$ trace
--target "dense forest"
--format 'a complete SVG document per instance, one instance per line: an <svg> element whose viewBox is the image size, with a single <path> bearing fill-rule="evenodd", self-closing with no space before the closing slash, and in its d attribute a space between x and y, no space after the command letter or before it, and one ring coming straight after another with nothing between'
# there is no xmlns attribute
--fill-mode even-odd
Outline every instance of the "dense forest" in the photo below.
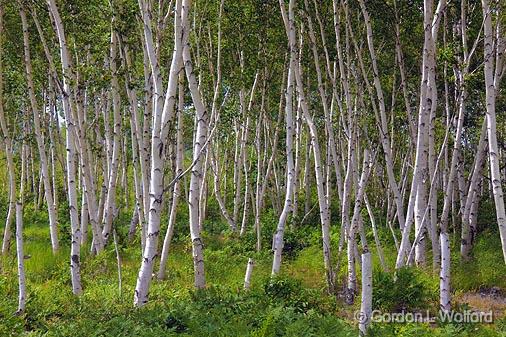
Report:
<svg viewBox="0 0 506 337"><path fill-rule="evenodd" d="M2 240L0 267L0 336L506 336L506 215L504 195L506 176L506 93L502 78L506 71L506 1L497 0L0 0L0 224Z"/></svg>

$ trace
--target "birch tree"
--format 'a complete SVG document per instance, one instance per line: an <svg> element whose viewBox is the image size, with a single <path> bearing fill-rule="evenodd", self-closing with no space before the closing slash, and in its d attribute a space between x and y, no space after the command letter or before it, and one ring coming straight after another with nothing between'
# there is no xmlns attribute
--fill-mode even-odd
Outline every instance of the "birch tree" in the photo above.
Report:
<svg viewBox="0 0 506 337"><path fill-rule="evenodd" d="M80 295L82 292L80 269L80 250L81 234L79 225L76 180L75 151L75 141L76 125L73 111L71 110L70 93L70 86L69 82L73 79L70 64L70 56L68 51L64 28L58 8L54 0L47 0L48 7L53 20L58 38L62 68L63 98L63 108L65 117L66 133L65 131L67 153L66 158L68 198L70 212L71 228L72 233L71 244L70 262L72 287L74 295Z"/></svg>
<svg viewBox="0 0 506 337"><path fill-rule="evenodd" d="M289 5L288 12L286 11L284 1L279 2L287 36L288 37L290 54L290 66L293 72L297 89L298 97L303 113L303 117L310 131L311 142L313 149L315 173L319 207L320 207L320 216L322 231L322 237L324 264L328 289L330 293L334 292L334 272L331 263L330 230L330 215L328 201L325 195L322 161L318 138L318 133L309 110L308 104L305 97L304 89L296 44L296 33L294 13L294 1L290 0Z"/></svg>
<svg viewBox="0 0 506 337"><path fill-rule="evenodd" d="M506 264L506 216L499 164L499 155L497 141L495 101L499 84L503 73L502 71L504 59L504 40L499 22L496 23L496 35L494 40L494 28L492 24L492 16L493 12L491 8L488 0L482 0L482 8L484 20L484 63L486 115L490 170L492 189L496 210L496 216L499 228L504 259Z"/></svg>
<svg viewBox="0 0 506 337"><path fill-rule="evenodd" d="M285 142L286 146L286 189L284 205L281 215L279 219L276 231L273 238L273 247L274 255L272 269L272 275L274 276L279 273L281 265L281 259L283 247L283 236L288 215L291 211L295 186L295 170L293 150L293 143L295 123L293 117L294 71L296 59L294 55L296 52L291 46L290 51L290 56L285 95L285 112L286 138ZM293 28L287 28L287 35L288 33L288 29L295 29Z"/></svg>
<svg viewBox="0 0 506 337"><path fill-rule="evenodd" d="M4 46L4 7L0 5L0 126L2 131L3 141L7 163L9 187L9 201L8 210L5 222L2 245L2 254L4 255L8 253L10 247L11 233L11 227L12 221L15 215L16 185L15 168L13 158L13 145L10 131L9 131L4 109L4 85L3 80L4 68L3 64Z"/></svg>
<svg viewBox="0 0 506 337"><path fill-rule="evenodd" d="M208 118L207 109L204 104L193 69L192 61L190 53L189 34L188 28L183 28L183 61L188 84L196 114L196 129L194 137L193 152L193 161L195 164L191 170L191 175L188 198L190 219L190 230L194 271L194 286L199 289L204 288L206 283L205 279L203 253L203 243L200 235L199 216L199 195L201 186L202 168L202 152L206 143L207 138ZM183 0L182 17L188 17L188 13L190 9L190 0ZM186 27L184 23L182 27Z"/></svg>
<svg viewBox="0 0 506 337"><path fill-rule="evenodd" d="M150 199L146 241L136 286L134 298L134 305L139 307L144 305L148 299L149 286L151 281L155 258L157 254L160 225L161 207L163 195L163 159L164 147L168 130L168 123L173 117L177 87L178 75L181 68L181 59L183 44L183 36L186 32L187 9L181 0L177 0L174 15L174 47L167 89L165 95L165 102L162 102L163 96L162 81L158 61L156 57L153 42L153 36L151 28L151 21L147 5L144 0L138 0L144 28L144 39L154 81L155 95L153 99L153 124L151 142Z"/></svg>
<svg viewBox="0 0 506 337"><path fill-rule="evenodd" d="M22 204L18 202L16 205L16 250L17 256L18 278L19 293L18 298L18 307L17 314L21 314L25 311L27 297L26 292L26 279L24 263L24 258L25 258L23 246L23 211Z"/></svg>
<svg viewBox="0 0 506 337"><path fill-rule="evenodd" d="M25 66L28 91L33 118L34 131L38 149L41 169L41 176L44 186L44 192L48 210L50 234L51 242L53 253L57 253L59 246L57 230L58 223L56 210L53 197L52 185L50 180L47 157L44 141L42 136L40 118L40 111L35 94L35 91L32 74L32 65L30 52L28 27L27 18L22 4L19 4L20 8L20 15L22 23L23 33L24 57L24 62Z"/></svg>

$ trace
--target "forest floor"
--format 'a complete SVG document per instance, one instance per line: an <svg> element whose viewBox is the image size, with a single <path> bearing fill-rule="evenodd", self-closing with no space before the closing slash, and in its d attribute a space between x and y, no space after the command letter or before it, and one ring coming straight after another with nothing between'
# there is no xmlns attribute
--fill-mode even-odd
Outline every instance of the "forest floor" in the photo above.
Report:
<svg viewBox="0 0 506 337"><path fill-rule="evenodd" d="M266 239L263 253L254 252L255 239L252 233L241 240L216 228L204 236L206 273L208 288L197 292L193 290L193 270L190 241L186 235L176 235L169 259L166 280L152 282L149 303L141 309L133 309L133 293L140 260L139 242L127 243L123 240L125 236L120 230L121 289L118 282L116 254L112 243L100 256L92 257L86 251L82 251L82 278L84 293L79 298L71 294L68 257L68 247L63 247L57 255L53 255L50 248L47 226L36 216L27 216L25 232L25 247L28 301L25 313L20 316L13 315L17 307L17 281L15 251L0 260L0 336L283 336L358 336L357 323L354 319L354 312L359 309L359 297L353 306L347 306L338 298L325 294L323 264L318 233L312 228L287 231L282 276L274 281L270 281L271 254ZM474 309L495 311L493 324L421 323L372 323L371 336L506 336L505 299L506 279L497 235L484 233L477 243L479 255L474 257L474 262L462 265L455 261L452 272L452 285L456 310ZM390 273L380 271L379 261L374 260L374 307L385 311L406 311L428 310L432 313L437 312L438 278L429 267L422 270L406 269L395 280ZM249 256L255 260L251 291L242 290L245 269ZM394 248L384 247L388 266L393 266L395 257ZM68 240L68 235L62 229L61 240ZM344 280L343 270L337 279Z"/></svg>
<svg viewBox="0 0 506 337"><path fill-rule="evenodd" d="M470 308L472 310L484 312L488 310L492 310L494 317L501 319L505 317L506 313L506 295L503 289L496 287L491 288L481 289L478 291L472 291L463 293L463 294L455 299L456 302L462 305L467 304Z"/></svg>

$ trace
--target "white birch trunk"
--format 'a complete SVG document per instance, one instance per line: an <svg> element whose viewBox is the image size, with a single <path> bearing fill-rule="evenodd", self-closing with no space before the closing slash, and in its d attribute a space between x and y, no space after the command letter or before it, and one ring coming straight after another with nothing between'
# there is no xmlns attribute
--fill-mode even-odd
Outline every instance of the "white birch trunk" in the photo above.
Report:
<svg viewBox="0 0 506 337"><path fill-rule="evenodd" d="M181 182L179 178L174 184L172 202L170 209L168 225L167 231L164 239L160 262L160 265L157 277L160 280L165 278L167 261L171 242L173 236L175 224L177 208L181 191ZM176 145L176 166L175 175L178 176L183 172L183 126L184 90L183 83L184 79L182 71L179 76L178 108L177 113Z"/></svg>
<svg viewBox="0 0 506 337"><path fill-rule="evenodd" d="M81 202L81 216L80 220L81 232L81 242L80 242L82 246L85 246L87 242L88 231L89 219L89 211L87 202L86 197L84 193L82 193Z"/></svg>
<svg viewBox="0 0 506 337"><path fill-rule="evenodd" d="M354 208L353 215L347 235L347 245L348 267L348 274L347 285L346 300L348 304L352 304L357 290L357 285L355 265L355 254L356 244L355 237L356 233L359 229L360 213L364 198L365 188L369 177L372 161L369 156L369 152L367 148L364 151L362 170L360 179L357 183Z"/></svg>
<svg viewBox="0 0 506 337"><path fill-rule="evenodd" d="M150 27L151 23L147 6L145 0L139 0L140 11L143 18L145 42L154 80L155 88L153 124L151 143L150 201L148 224L145 247L134 294L134 305L141 308L148 300L148 293L154 265L154 260L157 254L162 200L163 196L163 179L164 163L163 159L164 145L168 129L163 122L168 123L172 118L177 87L178 75L180 69L182 49L182 35L185 28L187 14L180 0L176 1L174 25L175 29L174 36L174 48L167 89L165 103L162 107L163 88L162 88L160 71L154 50L152 32Z"/></svg>
<svg viewBox="0 0 506 337"><path fill-rule="evenodd" d="M111 35L110 62L112 98L113 118L113 128L112 151L108 176L108 180L107 195L105 203L104 223L102 233L105 242L107 242L109 236L112 228L112 224L116 207L116 182L118 174L119 162L119 155L121 151L120 137L121 127L121 119L119 85L117 74L117 68L116 61L118 49L117 33L112 29ZM109 124L109 120L105 120L105 124Z"/></svg>
<svg viewBox="0 0 506 337"><path fill-rule="evenodd" d="M361 287L362 285L361 296L360 317L359 326L360 336L366 336L368 327L371 321L372 309L372 269L371 252L365 251L362 255L362 268Z"/></svg>
<svg viewBox="0 0 506 337"><path fill-rule="evenodd" d="M252 271L253 273L254 262L252 258L249 258L248 261L245 275L244 282L244 289L246 290L250 290Z"/></svg>
<svg viewBox="0 0 506 337"><path fill-rule="evenodd" d="M492 21L492 13L489 6L489 0L482 0L482 6L484 21L484 69L486 96L486 113L489 154L490 172L492 188L496 211L496 215L501 241L504 260L506 265L506 215L503 191L501 181L499 158L496 129L496 113L495 108L496 94L499 84L499 78L501 71L501 66L500 59L503 51L499 51L503 45L496 46L498 55L496 60L494 53L494 43Z"/></svg>
<svg viewBox="0 0 506 337"><path fill-rule="evenodd" d="M183 60L187 79L193 103L195 107L197 124L193 149L193 161L195 164L191 171L191 175L189 193L189 200L190 232L191 238L194 269L194 286L198 289L204 288L206 283L205 278L203 251L203 243L200 235L199 218L199 197L202 173L202 151L206 141L208 116L206 107L204 105L193 69L191 57L190 53L189 34L185 25L183 23L183 29L184 35L183 40ZM182 17L187 17L190 9L190 0L183 0Z"/></svg>
<svg viewBox="0 0 506 337"><path fill-rule="evenodd" d="M56 33L58 37L63 75L63 108L65 116L66 132L66 143L67 153L66 157L67 177L68 193L72 236L71 241L71 251L70 255L72 289L75 295L80 295L82 290L80 271L80 248L81 234L79 226L76 181L75 152L75 145L74 140L76 132L75 127L76 127L75 120L71 108L69 83L73 77L71 72L70 57L68 52L65 34L63 24L55 0L47 0L49 10L53 18L56 29Z"/></svg>
<svg viewBox="0 0 506 337"><path fill-rule="evenodd" d="M59 248L57 229L58 224L56 211L54 203L51 183L48 170L47 156L44 142L42 138L42 134L39 115L40 111L36 99L33 79L33 75L29 45L28 25L25 12L20 4L20 13L23 29L24 61L26 73L27 84L33 118L34 131L40 158L41 174L44 185L45 198L47 203L49 219L50 236L53 253L57 252Z"/></svg>
<svg viewBox="0 0 506 337"><path fill-rule="evenodd" d="M329 206L325 191L321 154L318 138L318 133L309 110L305 96L304 89L298 56L296 42L296 38L294 10L294 0L290 0L289 4L288 15L285 9L284 1L280 0L279 2L284 23L290 47L290 58L292 71L293 71L297 87L297 90L304 117L310 131L311 141L313 148L314 160L317 190L320 210L320 216L322 231L323 256L327 282L328 290L331 294L335 291L334 282L334 274L331 262L330 233L330 217Z"/></svg>
<svg viewBox="0 0 506 337"><path fill-rule="evenodd" d="M329 112L327 100L327 95L325 91L322 76L316 42L316 39L311 18L308 15L309 30L309 34L313 56L314 64L316 70L318 83L318 90L324 113L326 130L328 135L328 150L331 156L332 162L336 177L336 183L339 201L342 202L343 185L342 180L341 173L338 161L339 160L336 149L336 143L334 135L334 130L331 123L331 108ZM309 7L307 0L305 0L305 6L308 11ZM321 34L322 40L325 34ZM325 41L323 40L325 46Z"/></svg>
<svg viewBox="0 0 506 337"><path fill-rule="evenodd" d="M294 49L290 53L290 63L288 71L287 85L285 95L285 103L286 145L286 189L284 205L281 215L279 219L276 231L273 238L273 261L271 275L274 276L278 274L281 266L281 259L284 242L283 239L286 221L288 216L291 211L293 194L295 187L295 170L293 152L294 123L293 116L293 104L294 82L294 69L296 60L294 54L296 53Z"/></svg>
<svg viewBox="0 0 506 337"><path fill-rule="evenodd" d="M441 252L441 259L440 282L440 309L444 312L448 312L451 308L450 297L451 299L450 286L450 246L449 237L447 232L442 232L440 236Z"/></svg>
<svg viewBox="0 0 506 337"><path fill-rule="evenodd" d="M15 168L12 154L13 150L12 141L7 125L4 112L3 85L3 62L4 26L3 22L4 6L0 6L0 126L2 131L3 141L7 161L9 192L9 202L8 209L3 236L2 247L2 254L5 255L9 252L11 237L11 227L13 219L15 215L16 185Z"/></svg>
<svg viewBox="0 0 506 337"><path fill-rule="evenodd" d="M16 245L17 257L18 279L19 292L18 301L18 307L17 314L20 314L24 312L26 304L26 280L24 264L23 237L23 208L22 204L18 202L16 205Z"/></svg>
<svg viewBox="0 0 506 337"><path fill-rule="evenodd" d="M364 194L364 202L366 206L371 223L371 226L373 230L373 234L377 251L381 266L383 270L388 270L385 261L383 250L381 245L381 241L379 239L378 232L374 215L373 211L368 199L367 194Z"/></svg>

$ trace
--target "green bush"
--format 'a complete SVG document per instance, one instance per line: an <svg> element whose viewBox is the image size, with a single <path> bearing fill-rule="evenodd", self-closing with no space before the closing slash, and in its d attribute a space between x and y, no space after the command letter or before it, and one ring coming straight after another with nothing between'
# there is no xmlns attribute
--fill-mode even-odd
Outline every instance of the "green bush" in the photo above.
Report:
<svg viewBox="0 0 506 337"><path fill-rule="evenodd" d="M313 244L313 243L319 239L319 230L313 227L308 225L304 225L293 229L289 229L284 233L284 237L283 256L289 258L293 259L297 256L299 252Z"/></svg>
<svg viewBox="0 0 506 337"><path fill-rule="evenodd" d="M292 297L300 295L302 291L302 286L300 281L290 278L277 277L265 283L264 288L266 295L273 299L277 299L287 301L291 299Z"/></svg>
<svg viewBox="0 0 506 337"><path fill-rule="evenodd" d="M276 277L265 282L264 287L264 291L268 298L270 298L273 304L280 305L286 308L292 308L295 312L300 313L317 312L323 314L327 314L333 311L335 307L335 303L331 297L327 297L318 290L304 288L301 281L293 278L285 277Z"/></svg>
<svg viewBox="0 0 506 337"><path fill-rule="evenodd" d="M380 271L373 272L373 308L385 311L411 311L419 309L428 309L434 296L427 281L423 280L420 272L412 268L400 268L396 273Z"/></svg>
<svg viewBox="0 0 506 337"><path fill-rule="evenodd" d="M489 288L493 287L506 288L505 268L497 267L503 265L503 257L501 249L496 249L501 245L499 235L491 231L484 231L478 238L473 248L473 258L469 261L460 261L460 254L457 246L452 257L452 285L457 288L463 291L475 291L481 288Z"/></svg>

